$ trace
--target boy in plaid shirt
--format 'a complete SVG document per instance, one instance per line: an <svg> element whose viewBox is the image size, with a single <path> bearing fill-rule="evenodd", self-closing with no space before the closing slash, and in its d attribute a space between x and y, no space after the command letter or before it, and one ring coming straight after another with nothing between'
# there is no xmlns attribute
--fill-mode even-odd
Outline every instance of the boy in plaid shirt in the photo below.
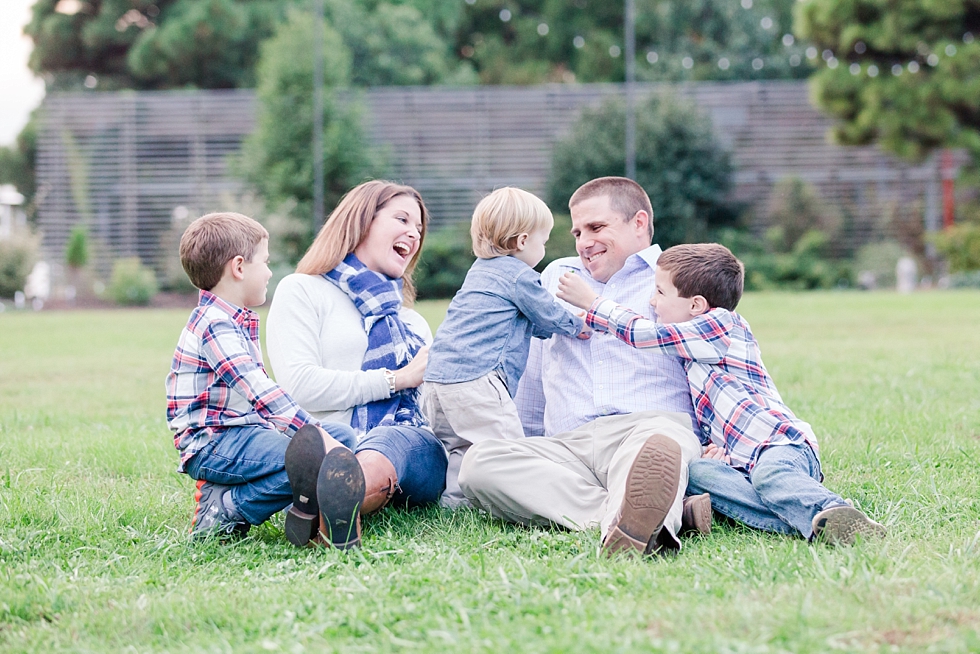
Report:
<svg viewBox="0 0 980 654"><path fill-rule="evenodd" d="M263 305L271 272L268 266L268 233L257 221L237 213L212 213L195 220L183 234L180 245L181 264L191 280L200 290L199 303L181 334L166 382L168 403L166 416L181 458L178 470L197 480L196 505L191 528L192 537L244 535L253 524L260 524L289 504L309 510L310 498L316 496L316 470L291 483L286 471L287 445L301 442L300 450L334 451L334 469L356 476L360 471L348 447L354 444L354 432L346 425L330 425L331 436L281 388L269 378L263 366L258 330L258 315L247 307ZM340 515L356 515L360 498L339 498ZM287 517L287 536L297 520L298 509L294 508ZM299 519L302 528L309 528L307 519Z"/></svg>
<svg viewBox="0 0 980 654"><path fill-rule="evenodd" d="M858 535L864 538L884 535L884 527L823 486L816 439L809 424L798 419L783 402L763 364L759 348L746 320L733 311L742 295L744 268L728 249L718 244L696 244L671 247L659 257L655 274L656 289L651 302L659 318L655 323L598 296L571 272L560 279L558 297L587 311L586 324L599 332L612 332L620 339L636 348L648 348L683 359L703 440L709 440L701 459L690 464L688 493L710 493L713 509L754 528L840 544L852 544Z"/></svg>

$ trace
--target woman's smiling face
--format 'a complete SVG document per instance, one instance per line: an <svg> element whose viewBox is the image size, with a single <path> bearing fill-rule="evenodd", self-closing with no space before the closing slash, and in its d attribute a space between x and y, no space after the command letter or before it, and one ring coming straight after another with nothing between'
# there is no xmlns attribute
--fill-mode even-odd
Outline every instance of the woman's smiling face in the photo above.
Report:
<svg viewBox="0 0 980 654"><path fill-rule="evenodd" d="M413 197L406 195L399 195L392 198L385 206L378 210L369 227L367 234L354 251L359 260L370 269L394 279L402 277L407 267L419 249L423 228L421 208Z"/></svg>

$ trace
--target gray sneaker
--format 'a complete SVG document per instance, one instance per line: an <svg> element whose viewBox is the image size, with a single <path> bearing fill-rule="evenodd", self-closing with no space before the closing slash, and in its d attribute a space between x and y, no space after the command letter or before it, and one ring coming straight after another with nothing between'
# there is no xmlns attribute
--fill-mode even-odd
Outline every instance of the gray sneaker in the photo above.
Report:
<svg viewBox="0 0 980 654"><path fill-rule="evenodd" d="M834 545L852 545L859 537L864 540L875 539L884 537L886 530L884 526L872 520L862 512L854 507L849 503L828 508L821 511L812 519L813 541L823 542Z"/></svg>
<svg viewBox="0 0 980 654"><path fill-rule="evenodd" d="M222 499L224 494L231 487L199 480L196 487L195 500L196 504L190 532L192 539L201 540L210 537L225 538L245 536L251 527L249 523L242 521L238 515L231 515L224 505Z"/></svg>

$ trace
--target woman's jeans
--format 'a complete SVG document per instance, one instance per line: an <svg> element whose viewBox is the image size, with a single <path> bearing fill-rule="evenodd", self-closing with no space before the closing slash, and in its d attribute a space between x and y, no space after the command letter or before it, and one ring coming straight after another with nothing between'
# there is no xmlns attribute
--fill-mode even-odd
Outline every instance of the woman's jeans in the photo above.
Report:
<svg viewBox="0 0 980 654"><path fill-rule="evenodd" d="M384 455L394 466L399 487L391 501L401 504L414 505L438 502L444 488L448 460L444 447L429 429L403 425L376 427L367 433L357 445L353 451L374 450Z"/></svg>
<svg viewBox="0 0 980 654"><path fill-rule="evenodd" d="M251 524L259 525L292 502L292 492L285 469L285 450L291 440L276 429L258 426L226 428L185 464L185 471L192 478L230 487L232 500L241 516ZM357 439L350 426L334 423L323 423L322 428L345 446L352 448Z"/></svg>
<svg viewBox="0 0 980 654"><path fill-rule="evenodd" d="M691 462L689 470L688 496L709 492L713 510L756 529L791 535L798 533L809 539L812 535L812 521L815 515L826 508L846 504L842 498L826 489L820 482L822 476L819 462L809 445L774 445L763 451L751 473L747 474L721 461L703 458Z"/></svg>

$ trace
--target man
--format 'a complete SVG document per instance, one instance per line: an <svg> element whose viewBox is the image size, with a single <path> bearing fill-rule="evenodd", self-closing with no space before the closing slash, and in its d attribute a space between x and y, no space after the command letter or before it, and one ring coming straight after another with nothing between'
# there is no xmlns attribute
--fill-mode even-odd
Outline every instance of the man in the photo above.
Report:
<svg viewBox="0 0 980 654"><path fill-rule="evenodd" d="M577 531L600 525L605 551L634 550L647 554L679 547L683 495L687 485L689 461L701 457L700 443L691 426L696 425L685 373L678 360L641 352L606 334L597 334L588 340L557 338L533 341L527 367L515 398L526 435L548 437L483 442L471 448L463 461L458 481L469 501L498 517L523 524L554 524ZM607 177L590 181L578 189L569 201L578 258L559 259L546 267L541 283L554 294L560 275L575 270L598 293L645 316L653 317L649 301L654 288L654 271L660 248L651 244L653 212L649 198L640 186L627 178ZM710 526L710 504L701 503L699 527Z"/></svg>

